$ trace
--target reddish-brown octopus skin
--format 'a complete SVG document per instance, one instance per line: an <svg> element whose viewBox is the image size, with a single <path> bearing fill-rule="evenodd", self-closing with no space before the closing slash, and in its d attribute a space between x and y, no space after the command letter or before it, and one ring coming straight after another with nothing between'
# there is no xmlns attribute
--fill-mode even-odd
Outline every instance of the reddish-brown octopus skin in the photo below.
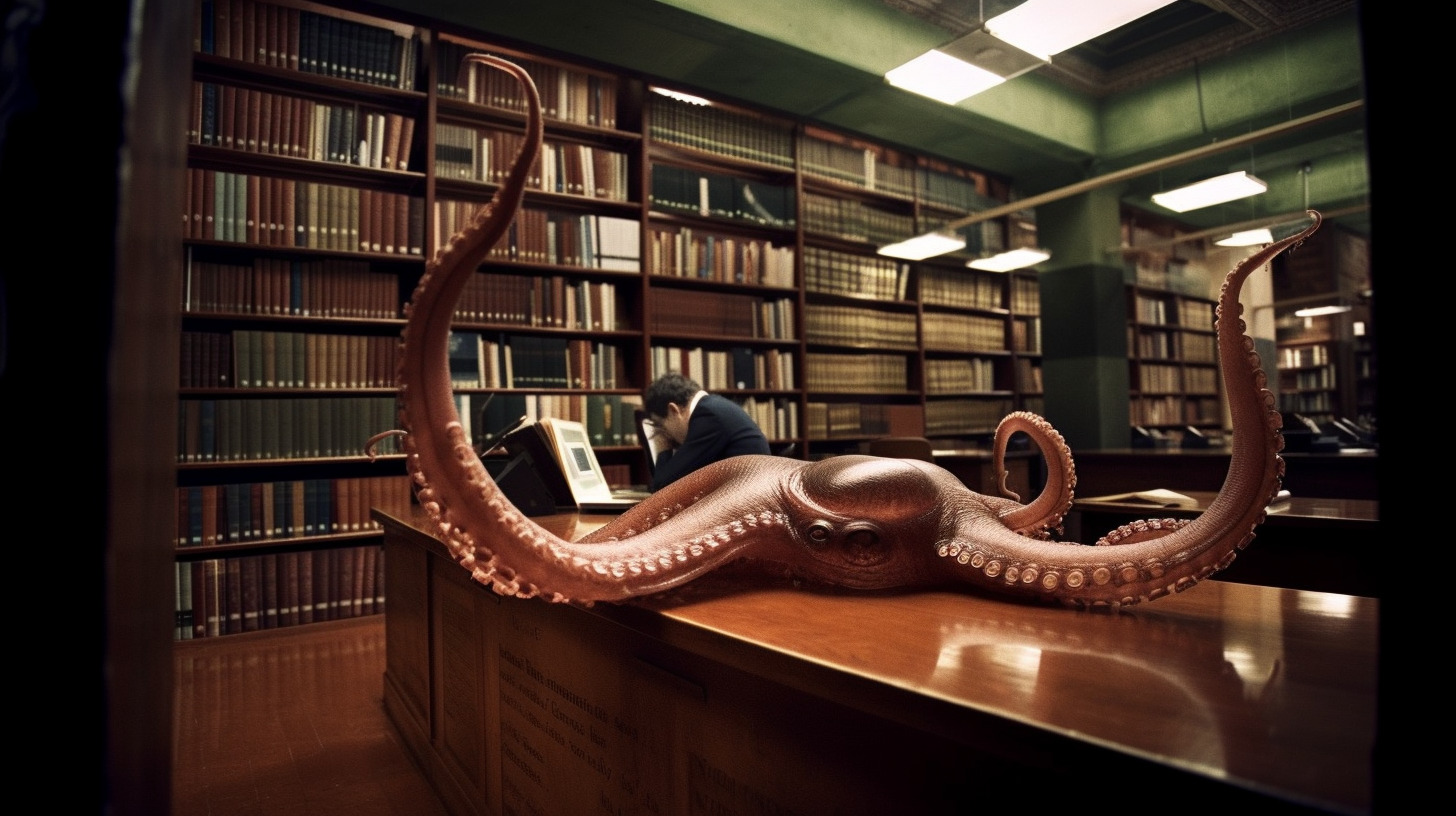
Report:
<svg viewBox="0 0 1456 816"><path fill-rule="evenodd" d="M1152 600L1190 587L1228 565L1251 540L1283 478L1281 418L1240 315L1239 294L1245 278L1316 231L1322 219L1314 210L1306 230L1254 252L1228 273L1219 296L1216 330L1221 369L1230 411L1233 443L1229 471L1218 495L1204 514L1185 522L1150 520L1121 528L1090 547L1055 540L1077 483L1071 453L1059 433L1041 417L1021 411L1008 416L995 433L995 458L1000 467L1009 437L1027 433L1047 460L1049 477L1042 492L1024 505L1013 495L989 496L969 490L948 471L929 463L854 455L809 462L770 456L740 456L708 466L673 484L579 541L561 540L515 508L490 478L462 428L454 403L448 367L450 319L462 290L521 207L528 170L539 155L542 135L540 100L526 71L503 59L477 54L466 57L513 75L528 101L524 145L496 194L429 264L408 306L398 371L401 431L409 474L438 534L473 578L503 594L575 602L619 601L669 591L727 564L754 565L775 576L865 590L946 587L1081 608L1117 608Z"/></svg>

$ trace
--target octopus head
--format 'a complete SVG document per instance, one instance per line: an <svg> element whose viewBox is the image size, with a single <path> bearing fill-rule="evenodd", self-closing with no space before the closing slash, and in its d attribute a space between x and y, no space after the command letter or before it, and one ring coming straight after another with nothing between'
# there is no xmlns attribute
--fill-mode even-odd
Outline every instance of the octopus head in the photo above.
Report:
<svg viewBox="0 0 1456 816"><path fill-rule="evenodd" d="M798 470L789 481L791 528L811 563L802 565L812 576L859 588L889 587L903 582L904 571L918 561L905 545L916 540L933 540L940 518L941 494L923 462L865 456L840 456L817 462Z"/></svg>

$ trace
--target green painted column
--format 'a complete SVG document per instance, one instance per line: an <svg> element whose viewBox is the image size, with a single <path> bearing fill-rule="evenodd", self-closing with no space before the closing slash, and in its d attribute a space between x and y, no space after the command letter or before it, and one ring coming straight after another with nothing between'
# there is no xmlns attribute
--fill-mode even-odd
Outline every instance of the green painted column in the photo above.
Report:
<svg viewBox="0 0 1456 816"><path fill-rule="evenodd" d="M1052 259L1039 267L1042 319L1043 376L1046 418L1062 433L1074 451L1129 447L1130 442L1126 283L1121 257L1110 256L1106 250L1120 243L1119 191L1113 186L1049 203L1037 208L1039 242L1052 252Z"/></svg>

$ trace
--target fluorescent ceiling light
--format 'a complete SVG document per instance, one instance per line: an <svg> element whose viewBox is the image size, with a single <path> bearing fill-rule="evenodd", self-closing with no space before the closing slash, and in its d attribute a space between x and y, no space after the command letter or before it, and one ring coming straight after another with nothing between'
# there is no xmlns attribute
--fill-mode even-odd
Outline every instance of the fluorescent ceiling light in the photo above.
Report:
<svg viewBox="0 0 1456 816"><path fill-rule="evenodd" d="M1024 268L1047 260L1052 256L1046 250L1038 249L1021 248L1000 253L994 256L969 261L966 265L971 268L988 271L1003 272Z"/></svg>
<svg viewBox="0 0 1456 816"><path fill-rule="evenodd" d="M910 239L881 247L876 251L881 255L909 260L919 260L959 250L965 248L965 241L962 237L940 233L927 233Z"/></svg>
<svg viewBox="0 0 1456 816"><path fill-rule="evenodd" d="M1236 232L1225 238L1215 242L1217 246L1232 247L1242 247L1273 243L1273 237L1271 232L1267 227Z"/></svg>
<svg viewBox="0 0 1456 816"><path fill-rule="evenodd" d="M1268 184L1244 171L1239 171L1219 176L1169 191L1152 195L1152 201L1174 212L1184 212L1267 192Z"/></svg>
<svg viewBox="0 0 1456 816"><path fill-rule="evenodd" d="M1321 316L1337 314L1349 311L1353 308L1348 305L1327 305L1300 309L1295 311L1294 315L1301 318Z"/></svg>
<svg viewBox="0 0 1456 816"><path fill-rule="evenodd" d="M1046 61L1052 56L1124 25L1169 4L1173 0L1027 0L1014 8L986 21L986 29L997 38Z"/></svg>
<svg viewBox="0 0 1456 816"><path fill-rule="evenodd" d="M682 102L700 106L711 106L711 102L704 98L659 87L652 87L651 90L656 93Z"/></svg>
<svg viewBox="0 0 1456 816"><path fill-rule="evenodd" d="M938 50L932 50L886 73L886 80L892 85L949 104L954 104L1005 81L1002 77Z"/></svg>
<svg viewBox="0 0 1456 816"><path fill-rule="evenodd" d="M951 105L1048 63L1051 55L1106 33L1168 4L1173 0L1028 0L1012 10L986 21L973 31L886 72L886 81L895 86Z"/></svg>

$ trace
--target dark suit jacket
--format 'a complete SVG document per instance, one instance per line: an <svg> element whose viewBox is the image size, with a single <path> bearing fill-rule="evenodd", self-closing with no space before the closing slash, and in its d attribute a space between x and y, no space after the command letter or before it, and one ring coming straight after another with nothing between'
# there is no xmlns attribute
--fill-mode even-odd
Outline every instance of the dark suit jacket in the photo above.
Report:
<svg viewBox="0 0 1456 816"><path fill-rule="evenodd" d="M750 416L732 400L716 394L707 394L699 401L691 414L686 440L680 447L660 453L655 466L652 481L652 489L657 490L704 466L729 457L747 454L770 454L770 449L765 436Z"/></svg>

